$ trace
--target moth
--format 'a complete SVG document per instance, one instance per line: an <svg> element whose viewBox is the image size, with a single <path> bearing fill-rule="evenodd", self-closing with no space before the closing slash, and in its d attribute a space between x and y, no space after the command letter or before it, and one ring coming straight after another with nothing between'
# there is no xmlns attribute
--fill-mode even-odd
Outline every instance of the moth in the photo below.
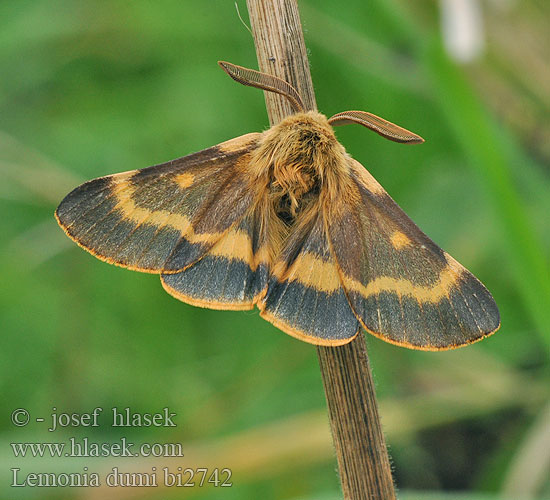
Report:
<svg viewBox="0 0 550 500"><path fill-rule="evenodd" d="M56 210L57 221L71 239L101 260L137 271L158 274L166 291L178 299L193 305L215 309L246 310L258 306L261 316L286 333L312 344L334 346L350 342L362 329L390 343L421 350L451 349L477 341L498 330L500 322L498 309L490 293L479 280L427 237L409 218L365 168L345 151L331 127L355 122L399 143L421 143L422 137L370 113L359 111L342 112L328 118L316 111L307 111L299 94L289 83L270 75L221 61L220 67L238 83L281 94L289 100L296 113L263 132L246 134L193 154L155 166L102 177L84 183L68 194Z"/></svg>

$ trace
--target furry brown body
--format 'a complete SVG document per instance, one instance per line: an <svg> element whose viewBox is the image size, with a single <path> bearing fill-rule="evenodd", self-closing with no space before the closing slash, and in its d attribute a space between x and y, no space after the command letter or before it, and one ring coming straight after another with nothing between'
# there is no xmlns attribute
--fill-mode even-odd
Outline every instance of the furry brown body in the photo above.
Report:
<svg viewBox="0 0 550 500"><path fill-rule="evenodd" d="M250 180L253 185L262 187L258 192L259 211L263 214L261 227L266 229L266 237L269 241L268 251L273 260L284 245L291 228L297 221L305 225L321 210L335 212L347 191L348 197L354 192L349 188L350 176L349 157L344 148L338 141L326 117L320 113L311 111L290 116L263 133L250 160Z"/></svg>
<svg viewBox="0 0 550 500"><path fill-rule="evenodd" d="M338 141L326 117L318 112L306 112L290 116L264 133L257 149L250 161L253 181L265 183L274 199L288 198L291 213L294 217L305 199L312 194L326 193L330 202L335 202L345 188L350 176L348 164L348 156L343 147Z"/></svg>

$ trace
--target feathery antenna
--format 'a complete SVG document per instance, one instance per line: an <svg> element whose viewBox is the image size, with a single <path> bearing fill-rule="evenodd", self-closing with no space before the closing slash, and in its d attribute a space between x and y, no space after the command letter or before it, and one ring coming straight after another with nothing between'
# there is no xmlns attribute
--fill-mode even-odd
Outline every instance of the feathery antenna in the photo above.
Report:
<svg viewBox="0 0 550 500"><path fill-rule="evenodd" d="M292 85L281 79L271 75L223 61L217 61L221 68L233 79L241 84L281 94L287 98L296 112L303 112L305 107L301 98L297 91Z"/></svg>
<svg viewBox="0 0 550 500"><path fill-rule="evenodd" d="M329 123L334 126L344 125L351 123L357 123L378 133L379 135L395 142L413 144L423 143L424 139L418 135L412 132L369 112L359 111L346 111L334 115L329 119Z"/></svg>

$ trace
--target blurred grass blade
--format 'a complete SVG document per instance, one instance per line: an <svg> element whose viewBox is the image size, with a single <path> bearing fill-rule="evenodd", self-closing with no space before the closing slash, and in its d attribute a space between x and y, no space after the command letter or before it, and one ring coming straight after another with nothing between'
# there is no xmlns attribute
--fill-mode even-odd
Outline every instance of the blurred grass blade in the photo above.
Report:
<svg viewBox="0 0 550 500"><path fill-rule="evenodd" d="M54 218L51 216L20 233L16 237L9 241L6 247L1 248L9 256L14 259L24 260L26 272L32 272L39 266L56 255L66 250L74 249L74 244L62 234ZM40 242L39 246L36 242Z"/></svg>
<svg viewBox="0 0 550 500"><path fill-rule="evenodd" d="M7 133L0 131L0 184L12 186L18 191L27 194L26 201L31 202L36 202L35 198L40 202L52 203L57 205L65 195L82 181L70 171L50 160L23 144ZM17 197L22 198L23 194ZM8 198L9 191L6 195Z"/></svg>
<svg viewBox="0 0 550 500"><path fill-rule="evenodd" d="M428 88L426 80L415 62L411 59L405 58L401 51L390 49L368 37L366 33L358 33L349 27L339 22L335 17L325 14L319 9L314 7L310 4L303 3L299 6L305 18L309 19L318 26L324 26L324 29L313 30L307 33L307 39L327 51L346 61L346 65L350 64L359 69L374 75L390 87L402 89L420 95L428 96Z"/></svg>
<svg viewBox="0 0 550 500"><path fill-rule="evenodd" d="M532 499L536 497L550 472L550 402L542 410L534 422L525 439L512 461L510 469L504 480L502 491L503 496L510 498Z"/></svg>

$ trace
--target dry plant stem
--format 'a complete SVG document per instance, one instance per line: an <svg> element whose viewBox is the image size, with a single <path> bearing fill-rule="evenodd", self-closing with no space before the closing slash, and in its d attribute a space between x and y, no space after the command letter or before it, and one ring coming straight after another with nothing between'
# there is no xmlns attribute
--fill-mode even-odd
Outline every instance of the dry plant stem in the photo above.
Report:
<svg viewBox="0 0 550 500"><path fill-rule="evenodd" d="M318 354L325 390L334 443L338 462L344 498L352 500L360 499L393 500L395 495L388 454L378 412L375 389L367 355L364 336L361 334L350 343L339 347L318 347Z"/></svg>
<svg viewBox="0 0 550 500"><path fill-rule="evenodd" d="M247 0L248 7L260 71L271 74L288 82L295 87L301 96L307 110L316 110L316 104L306 51L296 0ZM275 124L288 115L293 114L293 109L285 97L269 92L265 92L266 105L271 125Z"/></svg>
<svg viewBox="0 0 550 500"><path fill-rule="evenodd" d="M388 455L379 417L373 381L369 366L364 337L361 333L349 344L338 347L316 347L324 384L331 426L339 467L343 492L345 500L393 500L395 496ZM260 70L286 80L298 90L307 109L316 109L315 99L304 40L296 0L247 0L248 7ZM286 98L266 91L266 105L271 125L293 112Z"/></svg>

